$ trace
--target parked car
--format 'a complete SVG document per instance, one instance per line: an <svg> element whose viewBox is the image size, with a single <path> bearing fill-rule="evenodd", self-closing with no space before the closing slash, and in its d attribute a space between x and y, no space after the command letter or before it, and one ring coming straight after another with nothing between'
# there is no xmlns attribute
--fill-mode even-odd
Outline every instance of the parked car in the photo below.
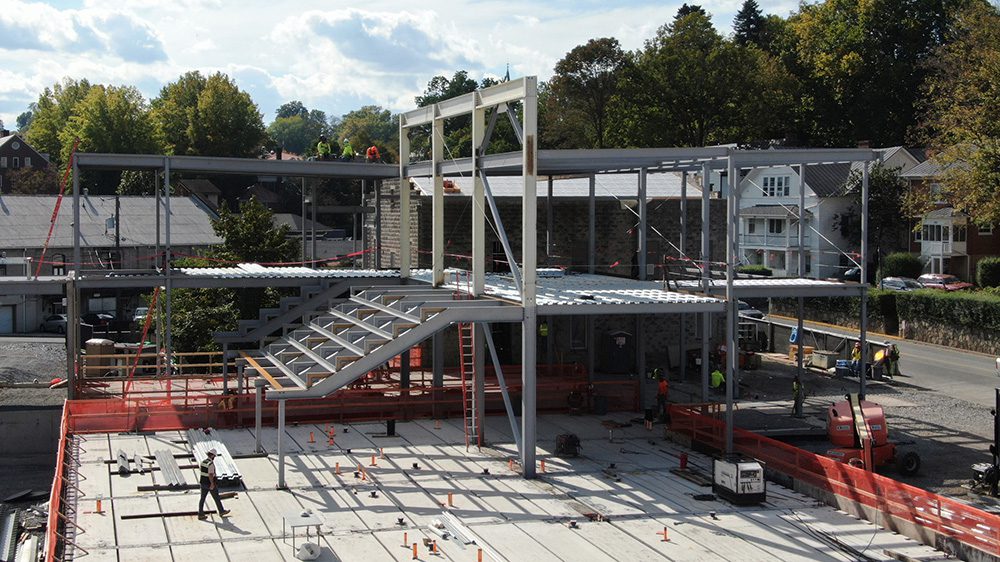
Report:
<svg viewBox="0 0 1000 562"><path fill-rule="evenodd" d="M104 313L86 313L81 316L81 322L92 326L96 328L106 328L114 318L112 315Z"/></svg>
<svg viewBox="0 0 1000 562"><path fill-rule="evenodd" d="M912 278L902 277L887 277L881 280L880 287L883 289L897 291L911 291L923 288L921 284Z"/></svg>
<svg viewBox="0 0 1000 562"><path fill-rule="evenodd" d="M149 307L137 307L133 316L133 322L137 324L143 324L147 315L149 311Z"/></svg>
<svg viewBox="0 0 1000 562"><path fill-rule="evenodd" d="M757 319L764 319L764 313L743 301L738 301L738 311L740 316L742 316Z"/></svg>
<svg viewBox="0 0 1000 562"><path fill-rule="evenodd" d="M53 332L63 334L66 332L67 320L67 316L64 314L55 314L45 317L40 327L40 331L45 332Z"/></svg>
<svg viewBox="0 0 1000 562"><path fill-rule="evenodd" d="M835 280L853 282L860 282L861 274L860 267L852 267L844 271L835 277ZM875 284L875 267L869 267L867 272L868 284Z"/></svg>
<svg viewBox="0 0 1000 562"><path fill-rule="evenodd" d="M953 291L969 289L975 286L971 283L962 281L953 275L947 274L923 274L916 280L925 288L930 288L939 289L947 291Z"/></svg>

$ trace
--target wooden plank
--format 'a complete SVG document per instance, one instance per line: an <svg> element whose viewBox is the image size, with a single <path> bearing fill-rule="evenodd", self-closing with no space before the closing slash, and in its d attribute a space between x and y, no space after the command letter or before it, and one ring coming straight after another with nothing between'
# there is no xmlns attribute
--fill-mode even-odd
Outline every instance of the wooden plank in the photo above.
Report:
<svg viewBox="0 0 1000 562"><path fill-rule="evenodd" d="M240 353L244 359L262 376L271 384L274 389L281 390L284 388L275 378L252 357L244 351Z"/></svg>

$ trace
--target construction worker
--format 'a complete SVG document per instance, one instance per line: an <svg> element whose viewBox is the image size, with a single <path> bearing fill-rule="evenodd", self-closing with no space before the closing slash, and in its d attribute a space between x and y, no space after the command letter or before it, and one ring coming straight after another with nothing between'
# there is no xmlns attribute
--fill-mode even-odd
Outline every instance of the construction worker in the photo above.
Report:
<svg viewBox="0 0 1000 562"><path fill-rule="evenodd" d="M654 370L654 376L658 377L657 404L661 420L667 421L669 417L668 407L667 407L669 395L669 384L666 376L663 375L661 369L657 367Z"/></svg>
<svg viewBox="0 0 1000 562"><path fill-rule="evenodd" d="M320 135L319 140L316 147L317 159L322 160L330 160L332 153L332 148L325 135Z"/></svg>
<svg viewBox="0 0 1000 562"><path fill-rule="evenodd" d="M344 138L342 152L341 156L341 160L345 161L349 161L353 160L355 156L355 152L348 138Z"/></svg>
<svg viewBox="0 0 1000 562"><path fill-rule="evenodd" d="M381 156L377 146L373 144L366 151L366 161L369 163L373 163L381 161Z"/></svg>
<svg viewBox="0 0 1000 562"><path fill-rule="evenodd" d="M725 383L725 376L718 368L711 373L710 380L710 387L714 390L722 390Z"/></svg>
<svg viewBox="0 0 1000 562"><path fill-rule="evenodd" d="M792 385L793 395L793 416L799 418L803 416L804 388L798 375L795 375Z"/></svg>
<svg viewBox="0 0 1000 562"><path fill-rule="evenodd" d="M890 379L894 379L899 373L898 361L900 356L898 348L896 345L888 341L885 342L886 347L885 356L885 373Z"/></svg>
<svg viewBox="0 0 1000 562"><path fill-rule="evenodd" d="M861 370L861 364L860 366L861 358L861 341L855 342L855 343L851 353L852 367L855 374L860 374Z"/></svg>
<svg viewBox="0 0 1000 562"><path fill-rule="evenodd" d="M200 478L200 498L198 510L198 516L199 520L205 520L207 517L204 512L204 505L208 494L211 494L220 516L224 516L230 513L230 510L225 510L222 504L218 489L216 471L214 461L217 455L217 451L212 448L207 454L206 458L199 464Z"/></svg>

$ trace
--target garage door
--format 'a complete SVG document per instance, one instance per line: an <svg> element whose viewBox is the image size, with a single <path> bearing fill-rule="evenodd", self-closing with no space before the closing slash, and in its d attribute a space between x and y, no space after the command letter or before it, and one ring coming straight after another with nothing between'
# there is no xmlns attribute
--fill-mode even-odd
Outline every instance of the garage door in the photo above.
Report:
<svg viewBox="0 0 1000 562"><path fill-rule="evenodd" d="M0 334L9 334L14 332L14 310L12 306L0 306Z"/></svg>

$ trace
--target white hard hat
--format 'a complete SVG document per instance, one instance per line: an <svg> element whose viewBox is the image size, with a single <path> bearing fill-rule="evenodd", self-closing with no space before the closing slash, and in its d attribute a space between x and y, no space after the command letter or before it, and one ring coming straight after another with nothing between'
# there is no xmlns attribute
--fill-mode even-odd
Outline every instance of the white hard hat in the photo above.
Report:
<svg viewBox="0 0 1000 562"><path fill-rule="evenodd" d="M207 454L213 456L217 456L217 450L213 448L214 449L209 450Z"/></svg>

